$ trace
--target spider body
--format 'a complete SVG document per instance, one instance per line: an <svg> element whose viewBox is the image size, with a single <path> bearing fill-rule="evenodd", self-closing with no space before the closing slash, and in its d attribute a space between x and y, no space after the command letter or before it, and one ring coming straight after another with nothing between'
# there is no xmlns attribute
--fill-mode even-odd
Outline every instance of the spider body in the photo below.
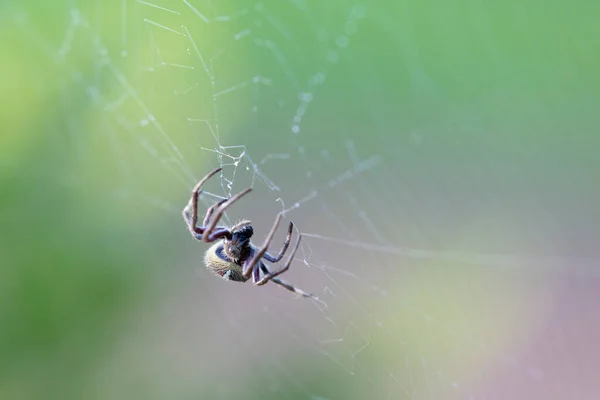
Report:
<svg viewBox="0 0 600 400"><path fill-rule="evenodd" d="M263 285L270 281L282 286L286 289L306 297L316 297L280 280L277 276L287 271L299 246L301 238L301 234L292 252L283 266L272 273L261 259L274 263L279 262L283 257L291 242L294 224L290 222L286 238L277 256L270 255L267 251L283 215L279 213L264 243L261 247L254 246L250 240L253 234L253 230L250 221L244 220L238 223L231 228L217 225L224 211L243 196L250 192L251 188L245 190L228 199L223 199L208 208L202 226L197 226L198 212L198 198L201 193L201 188L206 181L222 169L218 167L201 179L192 191L192 197L182 213L191 234L195 239L208 243L215 242L207 251L204 258L205 265L210 271L227 280L244 282L252 278L254 285Z"/></svg>
<svg viewBox="0 0 600 400"><path fill-rule="evenodd" d="M236 230L232 230L232 240L223 239L217 242L206 251L204 259L207 269L219 276L227 280L244 282L249 279L243 277L242 272L243 262L253 255L256 251L256 247L250 243L250 239L253 234L253 229L249 221L243 221L238 225L245 224Z"/></svg>
<svg viewBox="0 0 600 400"><path fill-rule="evenodd" d="M249 280L243 277L242 273L243 271L241 263L239 260L235 261L225 253L223 241L220 241L209 248L205 254L204 261L207 269L219 276L227 280L242 282Z"/></svg>
<svg viewBox="0 0 600 400"><path fill-rule="evenodd" d="M241 266L244 261L249 258L252 252L256 248L249 242L253 234L253 229L249 221L244 221L234 227L237 229L232 230L232 236L231 240L225 239L222 242L224 254L229 260ZM238 226L242 224L249 224L239 227Z"/></svg>

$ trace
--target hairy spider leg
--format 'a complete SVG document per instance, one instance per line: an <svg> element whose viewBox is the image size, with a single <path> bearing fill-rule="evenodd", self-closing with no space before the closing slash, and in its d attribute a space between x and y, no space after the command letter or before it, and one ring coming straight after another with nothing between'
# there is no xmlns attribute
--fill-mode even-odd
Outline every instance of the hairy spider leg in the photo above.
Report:
<svg viewBox="0 0 600 400"><path fill-rule="evenodd" d="M302 296L312 298L316 300L321 301L319 298L313 295L302 290L297 288L290 284L280 280L279 278L272 278L271 281L277 284L282 286L286 289ZM264 274L269 274L271 273L267 267L262 263L261 264L261 268Z"/></svg>
<svg viewBox="0 0 600 400"><path fill-rule="evenodd" d="M207 225L209 222L211 217L215 210L225 202L229 199L226 198L224 199L223 199L211 206L207 211L205 217L203 221L203 227Z"/></svg>
<svg viewBox="0 0 600 400"><path fill-rule="evenodd" d="M241 198L248 193L252 191L252 188L247 188L230 198L226 201L218 208L212 221L210 225L204 229L202 240L206 242L210 242L212 237L213 237L212 233L225 210L232 205ZM228 231L230 236L229 229ZM222 235L221 237L226 236Z"/></svg>
<svg viewBox="0 0 600 400"><path fill-rule="evenodd" d="M228 229L224 227L219 227L206 238L204 238L205 226L199 227L197 226L198 212L198 200L199 196L202 192L201 188L207 180L223 169L221 168L217 168L209 173L198 182L193 189L190 201L184 209L182 213L185 220L191 233L195 239L207 242L211 242L224 237L230 237L231 235ZM205 218L204 226L206 222L210 217L216 208L226 202L228 199L223 199L208 209ZM190 219L189 210L190 206L192 209L192 215Z"/></svg>
<svg viewBox="0 0 600 400"><path fill-rule="evenodd" d="M198 235L198 240L202 240L208 242L213 242L216 240L223 238L231 239L232 235L230 229L224 226L216 226L206 239L204 240L204 235ZM208 223L214 211L229 199L223 199L209 208L207 211L203 224L203 230Z"/></svg>
<svg viewBox="0 0 600 400"><path fill-rule="evenodd" d="M256 265L258 266L254 268L252 274L253 279L253 283L256 284L259 280L260 282L260 271L264 265L262 261L258 261L260 262Z"/></svg>
<svg viewBox="0 0 600 400"><path fill-rule="evenodd" d="M272 240L276 230L278 227L282 218L282 212L278 213L273 225L262 246L244 263L242 274L243 278L249 279L254 268L263 256Z"/></svg>
<svg viewBox="0 0 600 400"><path fill-rule="evenodd" d="M272 263L275 263L280 261L283 257L289 246L291 242L293 229L294 225L293 222L290 222L287 234L285 240L281 249L278 255L276 256L271 255L267 251L263 256L263 258Z"/></svg>
<svg viewBox="0 0 600 400"><path fill-rule="evenodd" d="M224 199L213 205L207 210L204 221L202 227L195 226L194 229L190 229L193 236L198 240L202 241L203 228L208 222L211 216L215 209L228 200ZM183 214L185 219L188 224L191 224L189 213L189 207L191 207L191 203L189 203L184 210ZM225 229L227 228L218 226L216 229Z"/></svg>
<svg viewBox="0 0 600 400"><path fill-rule="evenodd" d="M258 286L266 284L270 280L287 271L288 270L299 247L302 236L300 235L297 241L293 251L287 259L285 265L279 269L263 276L263 278L256 282L257 281L253 282Z"/></svg>
<svg viewBox="0 0 600 400"><path fill-rule="evenodd" d="M205 176L197 183L193 189L190 201L184 209L182 214L188 225L189 230L192 234L196 233L202 235L204 232L203 228L197 227L198 211L198 196L202 193L201 189L205 182L217 173L223 169L221 168L217 168L209 173ZM191 219L189 215L189 210L190 206L192 209L192 214Z"/></svg>

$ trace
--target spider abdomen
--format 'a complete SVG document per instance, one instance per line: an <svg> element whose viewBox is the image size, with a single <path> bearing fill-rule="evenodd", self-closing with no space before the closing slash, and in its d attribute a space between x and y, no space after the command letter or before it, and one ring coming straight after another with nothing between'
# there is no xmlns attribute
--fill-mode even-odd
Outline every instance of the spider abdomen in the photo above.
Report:
<svg viewBox="0 0 600 400"><path fill-rule="evenodd" d="M219 241L209 248L205 254L204 260L207 268L208 269L215 274L227 280L243 282L247 280L242 275L242 267L229 259L224 250L223 245L223 241Z"/></svg>

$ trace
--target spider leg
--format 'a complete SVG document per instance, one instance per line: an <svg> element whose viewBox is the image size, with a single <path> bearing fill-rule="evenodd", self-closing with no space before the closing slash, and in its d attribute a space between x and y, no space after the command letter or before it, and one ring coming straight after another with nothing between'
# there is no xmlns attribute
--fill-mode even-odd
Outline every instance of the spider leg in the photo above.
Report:
<svg viewBox="0 0 600 400"><path fill-rule="evenodd" d="M299 247L302 236L300 235L297 241L294 249L288 258L284 266L277 270L268 274L264 275L264 277L254 284L258 285L263 285L272 279L285 272L289 269L291 263Z"/></svg>
<svg viewBox="0 0 600 400"><path fill-rule="evenodd" d="M289 246L291 242L292 234L294 225L293 222L290 222L287 234L283 245L278 255L274 256L270 254L267 252L263 255L263 259L264 258L270 262L273 263L279 262L283 257Z"/></svg>
<svg viewBox="0 0 600 400"><path fill-rule="evenodd" d="M217 227L208 237L205 241L203 238L203 235L195 232L191 232L192 236L199 241L203 241L207 243L211 243L219 239L224 238L231 238L231 232L225 227ZM198 227L196 229L200 230L202 228Z"/></svg>
<svg viewBox="0 0 600 400"><path fill-rule="evenodd" d="M222 199L217 203L211 206L207 211L202 227L191 225L191 221L189 213L189 209L191 206L191 202L184 208L183 213L184 218L187 224L193 228L192 235L198 240L202 241L203 227L207 225L214 210L226 201L228 199ZM226 227L220 227L218 226L214 229L224 228Z"/></svg>
<svg viewBox="0 0 600 400"><path fill-rule="evenodd" d="M206 176L205 176L197 183L193 189L190 201L184 209L182 213L185 220L191 233L196 237L195 233L200 235L204 233L204 227L196 227L198 216L198 198L201 193L201 189L205 182L217 173L222 170L222 168L218 168L208 173ZM189 210L190 206L192 209L192 215L190 219Z"/></svg>
<svg viewBox="0 0 600 400"><path fill-rule="evenodd" d="M253 282L255 285L259 280L260 282L260 271L264 266L264 265L261 260L256 266L252 272Z"/></svg>
<svg viewBox="0 0 600 400"><path fill-rule="evenodd" d="M249 279L253 272L253 270L258 269L261 263L260 261L260 257L256 258L256 252L252 253L247 259L243 261L242 268L242 275L246 280ZM255 276L255 282L259 279ZM255 271L254 274L257 274Z"/></svg>
<svg viewBox="0 0 600 400"><path fill-rule="evenodd" d="M275 232L278 227L280 222L282 218L282 211L277 216L274 223L261 248L256 251L244 264L242 274L247 280L251 274L253 269L263 256L272 240Z"/></svg>
<svg viewBox="0 0 600 400"><path fill-rule="evenodd" d="M189 212L192 205L191 201L190 201L183 210L182 213L184 219L190 231L193 231L192 227L195 226L192 224L192 220L190 216L190 212Z"/></svg>
<svg viewBox="0 0 600 400"><path fill-rule="evenodd" d="M215 215L211 223L208 227L204 227L203 236L203 241L208 241L208 239L215 228L224 211L242 197L251 191L252 191L252 188L248 188L226 200L222 205L217 208Z"/></svg>
<svg viewBox="0 0 600 400"><path fill-rule="evenodd" d="M300 295L304 297L312 298L316 300L321 301L319 298L313 295L302 290L297 288L290 284L280 280L279 278L272 278L271 281L281 286L290 291ZM261 269L265 275L267 275L271 273L265 265L261 263Z"/></svg>
<svg viewBox="0 0 600 400"><path fill-rule="evenodd" d="M214 212L214 210L220 206L229 199L226 198L224 199L223 199L211 206L207 211L203 222L203 226L207 226L210 220L210 218Z"/></svg>
<svg viewBox="0 0 600 400"><path fill-rule="evenodd" d="M202 235L195 236L198 240L202 240L208 243L210 243L222 238L227 237L225 238L231 239L231 232L228 228L218 226L205 238L206 231L204 235Z"/></svg>

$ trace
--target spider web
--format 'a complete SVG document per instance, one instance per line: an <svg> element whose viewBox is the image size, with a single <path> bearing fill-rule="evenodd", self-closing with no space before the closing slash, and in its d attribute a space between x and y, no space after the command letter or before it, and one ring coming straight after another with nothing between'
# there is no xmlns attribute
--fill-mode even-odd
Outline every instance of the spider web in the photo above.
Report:
<svg viewBox="0 0 600 400"><path fill-rule="evenodd" d="M474 3L454 3L430 14L423 8L340 1L235 2L114 0L110 1L52 3L49 9L57 24L42 23L45 10L13 5L8 14L23 40L54 72L67 131L60 144L76 166L57 180L86 191L92 181L130 214L127 218L169 233L170 261L161 268L167 278L156 301L140 307L144 329L125 333L120 346L92 372L110 383L96 391L118 397L149 392L158 398L289 398L474 399L591 398L599 389L593 375L600 367L596 346L600 320L594 306L599 300L598 187L590 184L597 162L587 141L597 120L587 92L578 92L574 82L551 85L544 73L532 84L526 80L544 62L528 57L511 76L505 55L526 53L541 36L532 36L511 54L496 29L495 11ZM304 239L285 280L319 297L320 301L298 298L274 284L259 287L221 282L200 265L206 246L190 240L180 214L194 183L217 165L223 167L200 200L204 208L249 186L255 190L226 213L224 223L250 218L259 244L281 209ZM449 72L454 62L464 66L468 79ZM574 105L566 105L558 94L570 89ZM285 231L280 227L273 248L279 247ZM536 21L542 29L552 22L550 17ZM562 66L546 66L549 77ZM530 10L521 9L521 18L531 18ZM515 31L526 32L515 17ZM565 133L576 120L581 128ZM465 11L467 27L458 27ZM495 69L493 78L480 71Z"/></svg>

